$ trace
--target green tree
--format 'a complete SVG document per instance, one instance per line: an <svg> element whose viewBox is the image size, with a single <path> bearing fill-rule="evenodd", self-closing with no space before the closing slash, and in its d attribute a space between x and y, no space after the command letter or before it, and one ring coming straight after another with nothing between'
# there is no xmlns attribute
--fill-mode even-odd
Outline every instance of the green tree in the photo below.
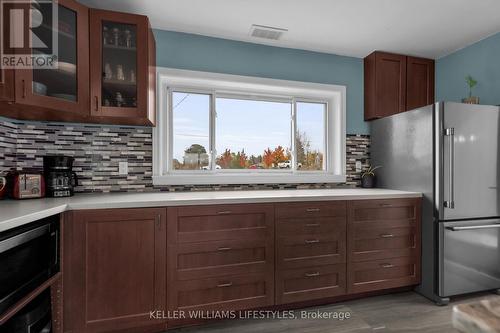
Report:
<svg viewBox="0 0 500 333"><path fill-rule="evenodd" d="M188 154L205 154L207 153L205 147L199 144L192 144L190 147L185 150L185 153Z"/></svg>
<svg viewBox="0 0 500 333"><path fill-rule="evenodd" d="M209 157L206 151L205 147L199 144L192 144L191 146L184 151L184 165L189 166L188 168L192 168L192 166L196 166L199 168L203 165L209 164L208 163L208 161Z"/></svg>

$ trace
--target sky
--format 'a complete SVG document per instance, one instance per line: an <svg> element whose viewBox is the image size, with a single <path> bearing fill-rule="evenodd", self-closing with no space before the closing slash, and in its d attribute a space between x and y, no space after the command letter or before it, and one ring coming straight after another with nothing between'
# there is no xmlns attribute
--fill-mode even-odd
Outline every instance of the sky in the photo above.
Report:
<svg viewBox="0 0 500 333"><path fill-rule="evenodd" d="M247 155L261 155L268 147L272 149L280 145L289 149L291 145L291 103L216 98L216 148L218 156L228 148L235 152L244 149ZM193 144L199 144L203 146L209 151L209 125L210 99L209 95L173 92L173 157L181 162L184 155L184 151ZM306 132L311 144L311 148L324 151L324 105L315 103L297 103L297 126L299 131Z"/></svg>

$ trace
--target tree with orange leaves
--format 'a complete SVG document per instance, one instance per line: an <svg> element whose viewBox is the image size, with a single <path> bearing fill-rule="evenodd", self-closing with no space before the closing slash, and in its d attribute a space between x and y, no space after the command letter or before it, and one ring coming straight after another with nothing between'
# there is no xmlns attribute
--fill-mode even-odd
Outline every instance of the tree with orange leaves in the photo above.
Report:
<svg viewBox="0 0 500 333"><path fill-rule="evenodd" d="M232 156L230 149L225 149L224 153L219 156L217 163L224 169L226 169L230 167L231 166Z"/></svg>
<svg viewBox="0 0 500 333"><path fill-rule="evenodd" d="M247 160L248 158L246 154L245 153L244 148L239 155L239 163L240 167L245 168L247 165Z"/></svg>
<svg viewBox="0 0 500 333"><path fill-rule="evenodd" d="M272 167L274 160L274 156L273 151L271 151L269 147L264 151L262 162L263 160L264 165L268 168Z"/></svg>
<svg viewBox="0 0 500 333"><path fill-rule="evenodd" d="M273 162L277 164L278 163L284 162L287 161L285 150L280 144L279 146L275 148L272 154L273 158Z"/></svg>

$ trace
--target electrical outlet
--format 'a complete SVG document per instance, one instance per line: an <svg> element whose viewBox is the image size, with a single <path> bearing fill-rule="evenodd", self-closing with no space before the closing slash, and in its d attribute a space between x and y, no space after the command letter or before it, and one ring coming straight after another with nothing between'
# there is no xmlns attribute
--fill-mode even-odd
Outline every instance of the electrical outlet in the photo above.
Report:
<svg viewBox="0 0 500 333"><path fill-rule="evenodd" d="M361 172L362 170L362 165L361 161L356 161L355 166L356 172Z"/></svg>
<svg viewBox="0 0 500 333"><path fill-rule="evenodd" d="M124 161L126 162L119 162L119 174L122 175L128 175L128 162Z"/></svg>

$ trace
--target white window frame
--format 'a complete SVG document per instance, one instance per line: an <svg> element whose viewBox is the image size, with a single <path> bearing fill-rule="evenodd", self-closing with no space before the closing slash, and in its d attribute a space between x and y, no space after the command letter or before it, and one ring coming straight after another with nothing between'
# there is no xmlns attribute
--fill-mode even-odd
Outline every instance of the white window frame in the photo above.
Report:
<svg viewBox="0 0 500 333"><path fill-rule="evenodd" d="M233 75L175 69L157 67L157 89L156 126L153 130L153 185L196 185L219 184L271 184L322 183L340 183L346 181L346 86L271 79ZM215 98L231 96L292 102L292 152L295 144L294 136L296 125L296 102L326 103L325 137L325 170L317 171L304 171L287 169L279 170L259 170L235 169L215 170L213 167L217 153L210 151L211 170L172 170L172 153L173 143L171 101L169 97L172 91L212 94L211 103L210 145L214 147L216 119L215 114ZM292 164L295 165L295 153L292 153Z"/></svg>

